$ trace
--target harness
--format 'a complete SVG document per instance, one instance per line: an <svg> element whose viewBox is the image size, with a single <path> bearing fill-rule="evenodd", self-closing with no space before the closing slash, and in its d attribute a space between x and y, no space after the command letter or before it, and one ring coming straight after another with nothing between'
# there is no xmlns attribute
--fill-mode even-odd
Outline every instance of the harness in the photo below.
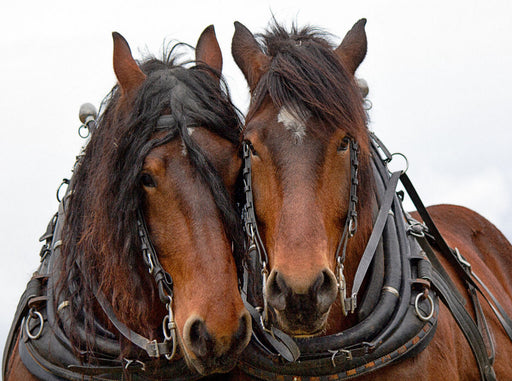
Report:
<svg viewBox="0 0 512 381"><path fill-rule="evenodd" d="M308 338L293 338L269 324L267 306L263 292L268 274L268 257L258 230L252 191L250 150L249 143L244 143L243 150L244 169L243 174L246 202L243 212L244 226L247 236L249 254L245 270L242 297L253 318L253 337L239 363L240 368L248 374L264 380L340 380L355 377L375 370L402 359L415 356L427 346L435 333L439 312L439 298L446 304L469 342L478 364L482 380L496 380L492 364L494 360L494 349L477 294L484 295L512 341L512 322L496 299L471 270L470 265L457 250L449 247L440 234L418 196L405 172L389 173L387 165L393 157L379 139L371 132L372 165L377 193L378 212L373 229L356 271L350 297L346 297L347 287L343 274L343 267L347 242L357 231L357 193L358 147L355 141L350 142L351 180L348 211L341 239L336 252L336 273L343 314L358 313L358 324L334 335ZM431 245L435 245L441 253L451 261L467 285L478 318L476 323L464 307L465 301L440 263ZM423 219L424 225L413 219L402 207L403 192L396 192L396 186L401 181ZM365 294L358 296L364 278L368 279Z"/></svg>
<svg viewBox="0 0 512 381"><path fill-rule="evenodd" d="M29 282L19 302L7 340L3 358L2 373L5 378L8 358L14 347L18 333L20 333L19 352L24 365L32 374L41 379L48 380L117 380L127 378L135 380L177 380L182 381L199 379L200 375L190 370L183 358L175 359L177 347L176 325L172 308L173 298L173 283L171 277L160 264L141 210L138 211L137 225L141 246L141 254L146 267L156 283L160 300L166 307L167 312L162 322L162 331L163 341L151 340L130 329L117 319L112 306L100 290L93 290L96 300L118 333L111 332L94 317L95 335L92 353L79 348L74 348L66 332L70 322L70 301L66 299L69 295L55 294L55 272L61 260L62 231L65 221L66 206L72 190L70 185L65 195L59 205L58 212L52 217L45 233L39 240L45 242L41 250L41 264ZM119 334L130 341L137 349L131 351L128 356L121 357L121 353L125 354L121 347ZM89 340L84 326L80 321L72 326L83 344ZM164 115L157 121L157 129L165 129L175 124L169 115ZM94 120L89 118L85 125L91 132L94 128ZM64 180L65 185L73 182ZM88 363L87 359L94 360Z"/></svg>

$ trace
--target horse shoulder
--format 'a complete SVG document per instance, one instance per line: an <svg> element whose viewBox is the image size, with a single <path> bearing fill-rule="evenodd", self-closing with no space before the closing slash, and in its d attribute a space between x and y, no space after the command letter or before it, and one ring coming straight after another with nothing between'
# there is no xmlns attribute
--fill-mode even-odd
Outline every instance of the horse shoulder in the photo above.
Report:
<svg viewBox="0 0 512 381"><path fill-rule="evenodd" d="M18 335L14 349L12 352L7 364L7 368L5 376L5 381L16 381L20 380L27 381L37 381L38 379L30 373L23 363L19 354L19 342L20 336Z"/></svg>

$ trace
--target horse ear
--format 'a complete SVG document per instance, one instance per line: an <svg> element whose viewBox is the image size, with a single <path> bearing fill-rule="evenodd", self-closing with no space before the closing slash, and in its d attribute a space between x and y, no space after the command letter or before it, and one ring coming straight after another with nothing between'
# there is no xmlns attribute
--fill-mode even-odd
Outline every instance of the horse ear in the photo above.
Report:
<svg viewBox="0 0 512 381"><path fill-rule="evenodd" d="M114 44L113 61L114 71L124 95L125 94L129 93L138 88L146 78L146 76L141 70L131 55L131 51L127 42L123 36L116 32L112 33Z"/></svg>
<svg viewBox="0 0 512 381"><path fill-rule="evenodd" d="M248 83L251 92L254 90L262 75L267 69L270 61L270 58L263 53L258 43L253 35L245 26L238 22L235 22L235 32L232 41L232 54L235 61L243 73Z"/></svg>
<svg viewBox="0 0 512 381"><path fill-rule="evenodd" d="M210 25L203 31L198 40L196 47L196 61L201 62L209 66L221 74L223 62L222 55L216 36L214 26Z"/></svg>
<svg viewBox="0 0 512 381"><path fill-rule="evenodd" d="M335 52L338 56L347 70L353 75L365 57L367 50L367 39L365 29L366 21L368 20L364 19L359 20L346 35L340 45L335 50Z"/></svg>

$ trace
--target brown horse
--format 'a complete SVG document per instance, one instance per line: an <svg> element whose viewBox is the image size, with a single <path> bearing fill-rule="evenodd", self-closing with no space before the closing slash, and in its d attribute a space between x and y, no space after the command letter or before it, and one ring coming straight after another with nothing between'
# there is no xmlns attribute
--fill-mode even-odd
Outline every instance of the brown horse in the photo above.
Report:
<svg viewBox="0 0 512 381"><path fill-rule="evenodd" d="M39 283L36 292L29 286L28 301L20 306L25 319L14 323L13 341L7 343L4 358L4 380L53 379L118 379L135 375L145 379L196 379L203 375L231 370L250 338L250 316L244 306L239 293L237 271L240 267L243 238L234 196L241 163L239 153L240 119L221 80L222 57L213 26L209 26L201 35L196 46L196 62L179 65L170 53L162 61L151 57L139 66L133 58L126 40L117 33L113 34L114 44L113 65L118 81L82 155L78 159L68 191L44 238L47 239L41 266L30 284Z"/></svg>
<svg viewBox="0 0 512 381"><path fill-rule="evenodd" d="M287 30L275 23L258 41L248 29L237 22L232 44L233 57L245 76L251 92L251 101L243 133L246 149L246 188L252 191L248 204L248 232L254 255L259 256L263 276L260 307L262 331L278 329L294 337L301 350L310 349L301 362L310 364L310 370L284 362L270 350L266 352L257 348L265 347L264 338L249 347L255 349L242 359L241 367L254 376L266 379L338 379L356 376L360 371L375 369L401 355L409 344L399 347L392 355L384 354L377 360L356 362L357 350L375 351L382 341L366 346L368 338L361 340L363 347L321 347L324 341L348 341L350 337L372 331L387 328L365 324L373 316L368 312L362 313L359 298L339 295L354 284L358 267L378 216L378 188L373 161L382 163L373 147L377 145L367 128L362 96L353 75L366 55L367 43L364 27L367 20L359 20L338 47L333 46L322 33L312 28ZM458 206L440 205L428 209L450 247L457 247L471 265L474 272L499 299L508 314L512 314L512 287L510 281L512 262L512 246L495 226L474 212ZM410 322L437 320L437 331L426 348L415 356L362 377L369 379L473 380L479 378L479 372L467 341L446 307L431 302L432 318L420 312ZM487 318L496 349L494 368L498 379L508 379L512 373L512 343L486 303L482 314ZM359 295L374 293L397 303L408 298L404 286L381 285L371 291L377 278L370 273L361 284ZM464 298L470 300L467 289L454 266L441 256L441 262ZM317 373L315 363L322 351L331 361ZM328 372L343 360L349 365L343 372ZM435 323L424 325L424 331L435 332ZM422 335L411 338L414 345L420 341ZM249 284L248 299L256 287ZM397 264L389 267L405 266L399 258ZM250 281L258 283L258 276L252 276ZM391 181L385 169L384 181ZM254 214L253 225L250 220L251 208ZM405 224L403 218L398 220L397 226ZM469 300L466 307L474 314ZM428 299L426 292L417 298ZM430 284L426 278L418 284ZM392 246L394 240L382 245Z"/></svg>

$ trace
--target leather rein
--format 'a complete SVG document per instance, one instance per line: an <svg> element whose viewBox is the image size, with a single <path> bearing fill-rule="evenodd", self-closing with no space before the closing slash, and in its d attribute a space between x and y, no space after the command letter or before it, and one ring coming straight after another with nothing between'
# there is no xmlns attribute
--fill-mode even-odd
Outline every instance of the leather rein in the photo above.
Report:
<svg viewBox="0 0 512 381"><path fill-rule="evenodd" d="M350 297L346 297L347 288L343 274L343 266L347 242L357 231L357 142L350 141L351 179L348 211L340 241L336 251L336 273L343 314L358 312L360 322L355 326L335 335L305 339L293 338L267 322L269 313L263 290L268 276L268 256L258 230L252 190L250 147L246 141L243 145L243 175L246 203L243 209L243 217L249 253L242 296L253 319L253 337L240 362L240 366L244 372L265 380L290 379L296 380L323 379L344 379L369 372L401 359L414 356L426 347L434 335L439 311L438 297L446 304L469 342L478 364L482 380L496 380L493 368L494 349L477 294L484 296L512 341L512 321L489 290L471 270L470 265L457 250L450 248L437 229L404 171L390 173L387 166L393 156L374 134L370 133L372 148L373 168L375 175L379 208L373 229L356 271ZM465 300L442 267L431 245L435 245L443 256L447 257L455 267L469 289L478 318L476 323L464 307ZM404 211L396 189L400 180L425 223L421 224ZM366 294L358 297L358 293L365 278L369 278ZM401 267L401 273L395 269Z"/></svg>

